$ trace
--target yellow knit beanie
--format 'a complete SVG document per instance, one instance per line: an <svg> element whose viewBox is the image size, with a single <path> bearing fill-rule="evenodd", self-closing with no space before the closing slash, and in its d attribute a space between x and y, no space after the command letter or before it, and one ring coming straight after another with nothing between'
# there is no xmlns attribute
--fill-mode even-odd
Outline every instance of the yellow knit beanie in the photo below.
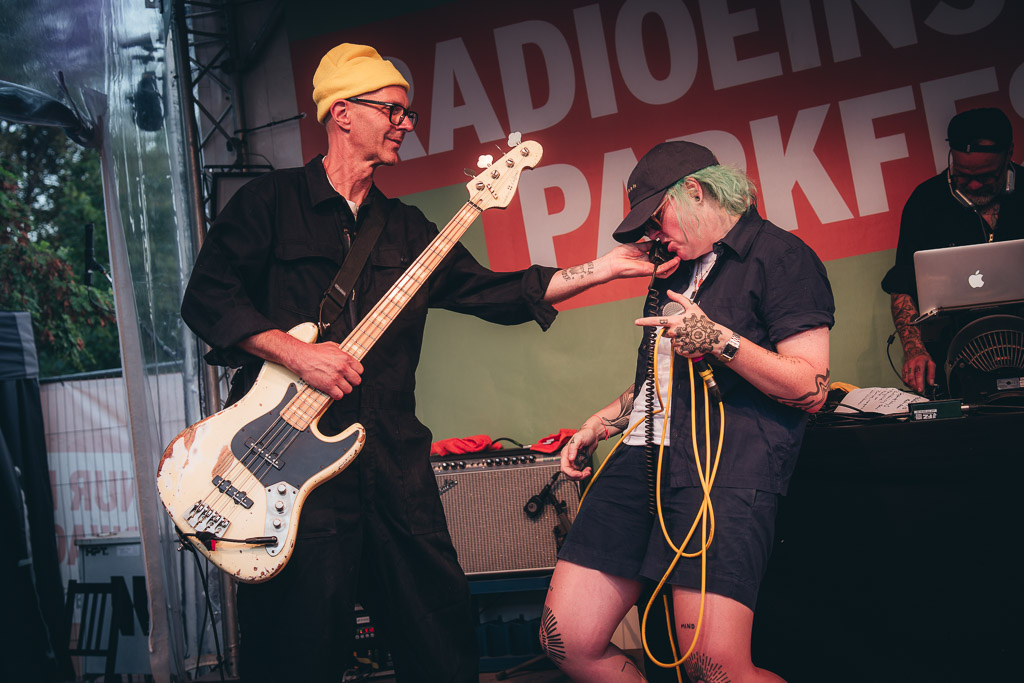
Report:
<svg viewBox="0 0 1024 683"><path fill-rule="evenodd" d="M409 84L394 65L389 61L382 59L374 48L362 45L343 43L330 50L322 59L313 77L313 99L317 107L317 119L322 123L329 114L330 107L339 100L356 96L385 87L395 85L409 91Z"/></svg>

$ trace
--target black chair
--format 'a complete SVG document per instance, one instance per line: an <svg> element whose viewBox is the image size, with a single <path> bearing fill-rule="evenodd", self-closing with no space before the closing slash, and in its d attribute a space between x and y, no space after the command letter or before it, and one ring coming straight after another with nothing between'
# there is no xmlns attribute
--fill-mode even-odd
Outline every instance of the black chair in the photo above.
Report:
<svg viewBox="0 0 1024 683"><path fill-rule="evenodd" d="M81 583L71 579L67 588L65 611L65 632L68 638L70 655L83 657L92 656L105 658L104 680L108 683L115 680L115 669L120 621L122 617L121 593L113 583ZM72 626L77 596L82 596L82 604L79 629L76 638L72 638ZM82 665L84 671L84 659Z"/></svg>

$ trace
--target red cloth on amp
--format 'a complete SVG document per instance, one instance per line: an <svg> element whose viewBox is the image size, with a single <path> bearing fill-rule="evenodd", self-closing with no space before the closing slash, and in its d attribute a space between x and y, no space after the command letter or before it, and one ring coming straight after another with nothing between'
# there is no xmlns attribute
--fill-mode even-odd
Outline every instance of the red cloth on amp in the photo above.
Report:
<svg viewBox="0 0 1024 683"><path fill-rule="evenodd" d="M446 456L497 450L502 449L502 444L496 442L486 435L475 435L475 436L451 438L437 441L432 444L430 452L432 456L442 457ZM544 437L528 447L530 450L543 453L554 453L559 451L577 430L571 429L562 429L557 432Z"/></svg>
<svg viewBox="0 0 1024 683"><path fill-rule="evenodd" d="M531 450L546 453L553 453L559 451L577 430L573 429L562 429L539 440L531 446Z"/></svg>
<svg viewBox="0 0 1024 683"><path fill-rule="evenodd" d="M451 438L438 441L431 445L431 455L441 456L471 453L492 450L498 450L502 447L500 443L494 443L490 437L485 435L478 435L462 438Z"/></svg>

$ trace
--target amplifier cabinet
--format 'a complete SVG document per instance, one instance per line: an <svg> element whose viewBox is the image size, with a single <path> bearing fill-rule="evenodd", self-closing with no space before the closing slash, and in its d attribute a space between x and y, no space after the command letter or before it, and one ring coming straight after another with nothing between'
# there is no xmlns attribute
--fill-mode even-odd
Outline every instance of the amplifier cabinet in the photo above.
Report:
<svg viewBox="0 0 1024 683"><path fill-rule="evenodd" d="M448 526L461 565L467 576L523 572L552 569L556 561L558 516L549 496L538 515L531 518L523 508L548 485L559 472L559 456L512 455L508 452L494 451L489 457L471 460L435 462L433 466ZM559 475L550 488L555 500L564 504L569 523L574 518L579 502L578 484Z"/></svg>

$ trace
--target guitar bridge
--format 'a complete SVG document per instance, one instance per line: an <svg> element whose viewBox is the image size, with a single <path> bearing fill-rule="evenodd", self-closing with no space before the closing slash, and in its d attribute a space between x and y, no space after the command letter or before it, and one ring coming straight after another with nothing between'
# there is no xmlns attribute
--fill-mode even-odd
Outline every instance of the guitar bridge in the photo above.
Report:
<svg viewBox="0 0 1024 683"><path fill-rule="evenodd" d="M230 524L230 521L207 504L200 500L193 505L185 516L185 520L190 524L197 533L202 532L208 532L217 537L222 537Z"/></svg>

